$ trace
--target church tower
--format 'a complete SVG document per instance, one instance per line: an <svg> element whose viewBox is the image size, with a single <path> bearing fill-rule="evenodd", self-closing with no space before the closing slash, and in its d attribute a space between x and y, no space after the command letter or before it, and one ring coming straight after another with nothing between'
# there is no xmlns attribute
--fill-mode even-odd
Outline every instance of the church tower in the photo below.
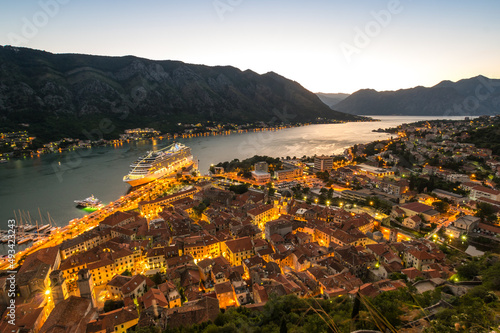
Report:
<svg viewBox="0 0 500 333"><path fill-rule="evenodd" d="M78 273L78 279L77 283L81 298L85 298L90 299L93 307L96 307L96 303L94 289L94 285L93 281L92 276L88 270L89 269L81 269Z"/></svg>
<svg viewBox="0 0 500 333"><path fill-rule="evenodd" d="M68 289L67 287L65 278L63 276L63 272L60 270L56 270L51 272L49 277L51 282L51 291L53 298L54 304L56 305L68 297Z"/></svg>

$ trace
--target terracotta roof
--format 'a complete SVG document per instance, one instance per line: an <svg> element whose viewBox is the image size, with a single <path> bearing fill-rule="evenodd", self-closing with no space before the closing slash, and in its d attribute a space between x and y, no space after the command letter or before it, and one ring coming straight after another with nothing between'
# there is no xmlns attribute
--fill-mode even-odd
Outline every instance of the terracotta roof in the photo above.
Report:
<svg viewBox="0 0 500 333"><path fill-rule="evenodd" d="M400 272L404 274L409 278L407 279L413 280L417 277L419 277L423 276L422 272L417 269L413 267L405 269L404 269Z"/></svg>
<svg viewBox="0 0 500 333"><path fill-rule="evenodd" d="M252 241L250 237L245 237L237 239L226 241L225 243L226 245L232 253L242 252L243 251L248 251L253 249L253 246Z"/></svg>
<svg viewBox="0 0 500 333"><path fill-rule="evenodd" d="M88 323L87 328L87 333L99 332L103 330L107 332L115 332L115 326L123 324L138 319L138 312L134 309L123 308L115 310L99 315L98 319Z"/></svg>
<svg viewBox="0 0 500 333"><path fill-rule="evenodd" d="M421 213L423 213L429 210L432 210L433 208L433 207L417 202L413 202L402 205L401 204L401 208L410 210L414 212Z"/></svg>
<svg viewBox="0 0 500 333"><path fill-rule="evenodd" d="M154 284L150 279L142 275L134 275L131 280L122 286L121 290L124 295L128 294L134 291L144 282L148 287L152 287Z"/></svg>
<svg viewBox="0 0 500 333"><path fill-rule="evenodd" d="M270 210L274 208L274 206L270 204L268 205L266 204L252 209L248 211L248 214L253 216L257 216Z"/></svg>
<svg viewBox="0 0 500 333"><path fill-rule="evenodd" d="M114 226L118 224L123 221L136 216L135 214L127 213L120 211L118 211L113 214L107 217L102 221L99 223L105 225Z"/></svg>
<svg viewBox="0 0 500 333"><path fill-rule="evenodd" d="M221 294L228 293L233 291L232 284L228 281L226 282L215 284L215 287L214 287L216 294Z"/></svg>
<svg viewBox="0 0 500 333"><path fill-rule="evenodd" d="M168 307L168 302L164 295L160 290L155 288L151 288L151 289L147 291L144 295L139 298L139 302L143 302L144 309L147 309L151 307L156 303L156 306L161 307Z"/></svg>
<svg viewBox="0 0 500 333"><path fill-rule="evenodd" d="M109 286L119 287L120 288L132 279L132 277L128 276L119 275L115 275L107 284Z"/></svg>
<svg viewBox="0 0 500 333"><path fill-rule="evenodd" d="M410 250L408 253L412 255L419 260L426 260L435 259L435 257L431 254L425 251L415 250Z"/></svg>
<svg viewBox="0 0 500 333"><path fill-rule="evenodd" d="M476 191L478 191L494 195L499 195L500 193L500 191L493 189L482 186L474 186L472 189Z"/></svg>
<svg viewBox="0 0 500 333"><path fill-rule="evenodd" d="M91 314L92 310L91 302L89 299L73 296L70 297L61 302L56 305L45 322L40 331L45 333L60 332L85 332L86 326L90 319L87 315Z"/></svg>
<svg viewBox="0 0 500 333"><path fill-rule="evenodd" d="M478 226L478 228L489 231L495 233L500 234L500 228L495 226L483 223L479 223Z"/></svg>
<svg viewBox="0 0 500 333"><path fill-rule="evenodd" d="M219 302L217 298L204 296L200 299L184 303L182 307L173 308L164 310L164 312L167 317L167 322L169 323L169 327L177 327L185 325L190 325L215 319L219 313Z"/></svg>

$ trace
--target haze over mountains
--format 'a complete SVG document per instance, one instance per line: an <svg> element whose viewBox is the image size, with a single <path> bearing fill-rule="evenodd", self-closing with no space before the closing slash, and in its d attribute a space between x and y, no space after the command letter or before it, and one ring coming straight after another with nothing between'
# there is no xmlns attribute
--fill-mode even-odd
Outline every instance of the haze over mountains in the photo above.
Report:
<svg viewBox="0 0 500 333"><path fill-rule="evenodd" d="M348 97L349 95L350 94L340 93L320 93L322 92L316 94L320 99L320 100L331 108L334 109L333 107L341 101Z"/></svg>
<svg viewBox="0 0 500 333"><path fill-rule="evenodd" d="M20 123L31 133L46 139L57 139L63 137L81 137L82 130L101 129L103 119L110 123L114 134L128 128L148 126L165 132L180 123L195 123L207 121L243 123L261 121L277 124L314 121L318 118L341 120L354 120L360 117L334 111L321 102L317 96L297 83L272 72L260 75L250 70L242 71L231 66L216 67L188 64L178 61L155 61L132 56L114 57L73 54L54 54L37 50L4 46L0 50L0 130L18 129Z"/></svg>
<svg viewBox="0 0 500 333"><path fill-rule="evenodd" d="M394 91L378 91L370 89L362 89L334 104L324 98L324 94L318 94L321 100L332 108L339 111L359 115L401 115L408 116L412 115L439 116L489 115L500 114L500 80L487 78L483 75L455 82L443 81L430 88L420 86L413 88Z"/></svg>

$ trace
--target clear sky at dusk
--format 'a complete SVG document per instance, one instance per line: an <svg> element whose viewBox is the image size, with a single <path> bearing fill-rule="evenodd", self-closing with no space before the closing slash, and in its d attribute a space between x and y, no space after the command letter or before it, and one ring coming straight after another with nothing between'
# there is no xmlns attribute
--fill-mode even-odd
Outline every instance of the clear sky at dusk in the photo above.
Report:
<svg viewBox="0 0 500 333"><path fill-rule="evenodd" d="M385 90L414 87L418 85L431 86L445 79L453 81L481 74L493 78L500 78L500 0L470 1L432 1L426 0L362 1L314 0L307 1L281 0L203 0L163 1L147 0L139 1L125 0L119 1L69 0L11 1L2 0L0 4L0 44L30 47L56 53L81 53L101 55L131 55L160 60L180 60L184 62L211 65L229 65L262 73L273 71L295 81L314 92L353 92L362 88Z"/></svg>

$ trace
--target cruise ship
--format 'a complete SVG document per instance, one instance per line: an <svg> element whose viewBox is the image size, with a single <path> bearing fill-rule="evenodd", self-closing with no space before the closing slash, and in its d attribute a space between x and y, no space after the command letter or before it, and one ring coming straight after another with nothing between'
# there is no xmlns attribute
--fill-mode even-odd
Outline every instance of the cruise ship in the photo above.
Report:
<svg viewBox="0 0 500 333"><path fill-rule="evenodd" d="M130 164L131 169L128 175L124 176L123 181L128 183L133 187L141 185L152 181L165 175L173 173L182 168L192 163L193 159L190 148L180 143L175 143L157 151L148 151L145 155L141 157L131 165Z"/></svg>

